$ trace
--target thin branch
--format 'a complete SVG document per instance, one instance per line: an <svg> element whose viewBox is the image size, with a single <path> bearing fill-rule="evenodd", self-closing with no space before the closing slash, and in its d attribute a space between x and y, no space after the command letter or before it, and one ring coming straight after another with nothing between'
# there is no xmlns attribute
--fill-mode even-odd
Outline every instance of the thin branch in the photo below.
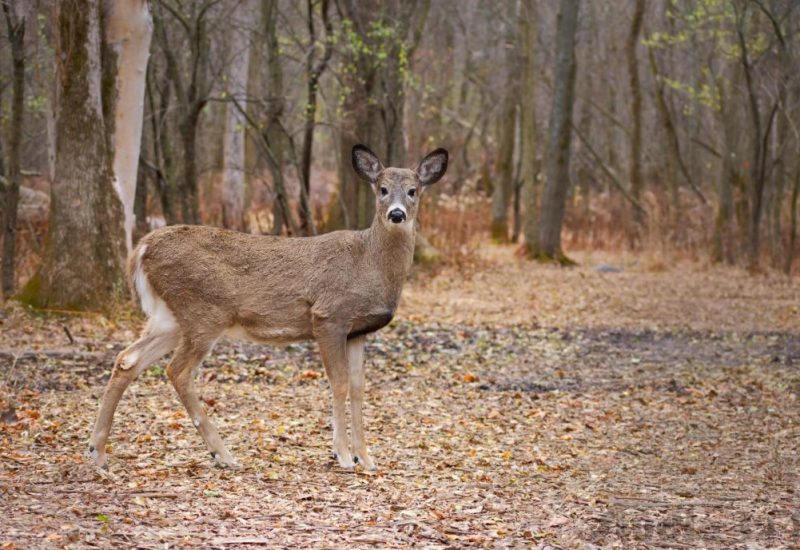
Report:
<svg viewBox="0 0 800 550"><path fill-rule="evenodd" d="M618 177L614 173L611 168L607 166L603 160L583 135L575 124L571 122L572 128L577 136L600 167L603 172L609 177L614 185L633 206L644 215L647 215L647 211L643 207L634 197L630 195Z"/></svg>

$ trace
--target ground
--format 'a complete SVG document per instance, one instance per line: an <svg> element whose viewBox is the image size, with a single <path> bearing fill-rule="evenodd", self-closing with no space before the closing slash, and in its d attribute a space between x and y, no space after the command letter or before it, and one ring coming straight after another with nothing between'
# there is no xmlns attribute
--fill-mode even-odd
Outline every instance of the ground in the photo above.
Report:
<svg viewBox="0 0 800 550"><path fill-rule="evenodd" d="M210 548L289 547L797 548L800 543L800 382L799 283L781 276L616 255L575 254L579 268L541 266L516 258L510 248L488 247L470 270L443 269L437 274L419 274L410 283L395 322L368 341L366 420L378 474L341 471L330 457L329 390L313 345L298 345L282 349L222 340L197 377L205 403L242 468L234 471L215 468L158 364L131 386L118 409L110 441L110 471L97 471L85 459L88 436L114 354L133 338L142 319L35 315L9 307L0 329L0 548L177 547Z"/></svg>

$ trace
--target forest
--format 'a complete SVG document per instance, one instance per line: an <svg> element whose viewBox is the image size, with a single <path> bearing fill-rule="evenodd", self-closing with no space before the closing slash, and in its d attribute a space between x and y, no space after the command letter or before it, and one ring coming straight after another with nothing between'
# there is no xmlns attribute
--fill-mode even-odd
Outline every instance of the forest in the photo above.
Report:
<svg viewBox="0 0 800 550"><path fill-rule="evenodd" d="M0 323L0 511L0 547L313 547L790 548L800 540L800 371L798 215L800 192L800 2L784 0L0 0L0 218L2 250ZM364 455L351 471L326 451L341 427L330 424L328 394L336 391L324 338L283 347L239 341L226 332L193 377L203 396L187 395L171 370L182 354L135 368L110 437L97 423L106 470L85 456L92 423L137 337L151 314L137 278L154 230L184 225L233 230L226 244L285 237L305 254L340 230L372 230L386 221L380 194L388 191L357 154L371 149L381 170L411 169L422 185L401 211L412 228L413 264L382 331L366 336L366 416L377 473ZM216 468L201 451L201 437L217 460L216 430L207 427L204 410L217 421L242 468ZM346 273L354 295L382 274ZM211 286L216 262L201 256L195 262ZM221 286L203 297L210 304L228 299ZM187 311L192 298L188 278L179 295ZM176 266L191 251L189 243L173 253Z"/></svg>

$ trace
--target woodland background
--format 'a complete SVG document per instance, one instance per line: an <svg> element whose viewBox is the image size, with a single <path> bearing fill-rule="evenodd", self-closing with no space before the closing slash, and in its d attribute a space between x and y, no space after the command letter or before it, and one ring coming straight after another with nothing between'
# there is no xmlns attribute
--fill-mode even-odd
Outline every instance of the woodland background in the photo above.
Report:
<svg viewBox="0 0 800 550"><path fill-rule="evenodd" d="M119 293L127 226L134 240L156 226L174 223L205 223L258 233L309 235L342 227L363 228L372 221L371 191L354 178L348 155L353 143L365 142L389 165L413 166L426 151L441 145L452 151L447 179L425 196L418 253L424 258L465 264L482 241L518 242L530 256L570 263L569 250L624 248L793 273L797 243L797 206L800 187L800 72L798 68L800 9L792 0L635 0L623 2L461 1L457 2L313 0L305 2L215 0L134 2L118 24L106 2L3 1L0 95L3 190L3 292L29 303L52 308L98 309ZM138 39L144 102L121 118L119 43ZM70 94L65 75L87 69L87 89ZM141 139L120 137L131 122L141 124ZM114 173L114 158L130 156L124 177ZM94 121L68 118L80 110L99 114ZM121 178L125 193L107 192ZM88 65L75 53L86 44ZM94 78L100 92L87 93ZM91 32L74 32L84 23ZM58 290L51 282L58 270Z"/></svg>
<svg viewBox="0 0 800 550"><path fill-rule="evenodd" d="M800 185L800 3L793 0L150 0L0 0L0 120L3 250L0 320L0 548L368 548L796 548L800 535L800 283L796 258ZM110 470L97 470L85 457L92 419L117 354L134 339L144 320L127 302L123 270L127 249L148 230L168 223L204 223L257 233L298 236L371 223L373 194L352 172L349 150L361 141L390 165L413 167L427 151L444 146L451 152L448 174L423 195L416 264L393 323L367 339L366 423L378 473L343 471L330 458L329 388L317 353L309 342L278 348L222 339L197 373L205 404L243 468L234 471L215 468L165 377L165 360L142 372L121 401L108 448Z"/></svg>

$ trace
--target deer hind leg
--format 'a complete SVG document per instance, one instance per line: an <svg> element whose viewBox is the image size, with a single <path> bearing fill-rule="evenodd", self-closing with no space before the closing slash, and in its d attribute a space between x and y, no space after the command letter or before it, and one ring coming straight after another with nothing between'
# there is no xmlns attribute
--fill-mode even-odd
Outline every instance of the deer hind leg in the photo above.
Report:
<svg viewBox="0 0 800 550"><path fill-rule="evenodd" d="M355 466L347 441L346 409L346 402L348 391L348 373L346 353L346 335L340 334L335 330L326 331L321 329L317 334L317 338L323 363L332 389L333 399L333 453L342 468L353 470Z"/></svg>
<svg viewBox="0 0 800 550"><path fill-rule="evenodd" d="M361 464L366 470L373 471L377 469L367 450L364 433L362 412L364 396L364 369L363 362L364 354L365 336L360 336L347 340L347 358L351 412L352 434L352 449L355 461Z"/></svg>
<svg viewBox="0 0 800 550"><path fill-rule="evenodd" d="M105 467L107 460L105 448L110 431L115 411L122 396L129 385L144 369L157 360L172 351L177 343L177 334L175 330L159 331L148 327L140 339L118 354L111 377L105 390L89 445L89 452L96 466Z"/></svg>
<svg viewBox="0 0 800 550"><path fill-rule="evenodd" d="M226 448L214 425L204 410L193 383L194 371L213 346L213 342L192 342L185 338L181 342L167 370L168 377L175 388L182 403L186 409L190 418L205 442L213 459L219 466L237 468L238 464Z"/></svg>

